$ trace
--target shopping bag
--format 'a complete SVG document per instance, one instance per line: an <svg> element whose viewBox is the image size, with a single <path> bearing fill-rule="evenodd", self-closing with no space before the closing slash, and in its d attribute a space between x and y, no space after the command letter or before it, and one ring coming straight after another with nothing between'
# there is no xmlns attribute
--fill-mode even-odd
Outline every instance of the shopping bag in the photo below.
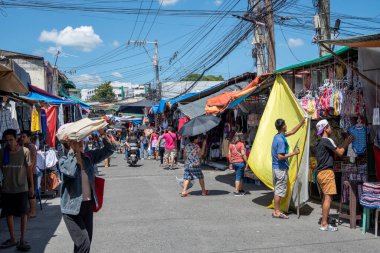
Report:
<svg viewBox="0 0 380 253"><path fill-rule="evenodd" d="M93 205L93 210L94 212L98 212L102 207L103 202L104 190L105 179L97 176L96 175L94 181L95 193L97 197L98 206L96 206L95 201Z"/></svg>

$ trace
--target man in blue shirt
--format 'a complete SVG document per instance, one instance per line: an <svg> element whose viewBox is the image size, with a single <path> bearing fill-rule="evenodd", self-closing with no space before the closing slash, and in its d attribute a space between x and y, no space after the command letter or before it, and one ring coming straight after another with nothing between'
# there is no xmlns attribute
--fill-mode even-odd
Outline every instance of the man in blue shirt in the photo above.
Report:
<svg viewBox="0 0 380 253"><path fill-rule="evenodd" d="M275 126L278 132L274 137L272 144L272 167L274 191L274 211L271 217L276 218L286 219L290 218L280 211L280 204L281 198L286 196L287 189L288 173L289 165L288 158L299 154L300 152L297 147L293 152L289 153L289 145L285 137L290 136L294 134L302 127L306 120L305 117L296 127L289 132L287 132L287 126L283 119L276 119Z"/></svg>

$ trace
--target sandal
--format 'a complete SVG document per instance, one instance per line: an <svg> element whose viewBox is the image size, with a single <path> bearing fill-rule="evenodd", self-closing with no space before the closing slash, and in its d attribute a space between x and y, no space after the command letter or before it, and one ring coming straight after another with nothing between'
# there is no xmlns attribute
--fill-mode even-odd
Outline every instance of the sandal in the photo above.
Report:
<svg viewBox="0 0 380 253"><path fill-rule="evenodd" d="M18 244L17 241L13 241L10 239L9 239L5 241L0 245L1 250L2 249L4 249L12 247L17 245Z"/></svg>
<svg viewBox="0 0 380 253"><path fill-rule="evenodd" d="M20 241L18 245L17 246L17 250L26 252L31 250L31 247L28 242L24 241Z"/></svg>
<svg viewBox="0 0 380 253"><path fill-rule="evenodd" d="M185 194L180 193L181 198L182 197L187 197L191 195L189 193L185 193Z"/></svg>
<svg viewBox="0 0 380 253"><path fill-rule="evenodd" d="M207 189L204 194L203 192L202 195L202 196L206 196L209 195L209 191Z"/></svg>
<svg viewBox="0 0 380 253"><path fill-rule="evenodd" d="M288 219L290 218L283 213L280 213L280 215L276 216L273 214L272 213L272 218L284 219Z"/></svg>
<svg viewBox="0 0 380 253"><path fill-rule="evenodd" d="M327 226L318 228L320 229L318 230L325 231L334 232L338 231L338 228L335 226L329 225Z"/></svg>

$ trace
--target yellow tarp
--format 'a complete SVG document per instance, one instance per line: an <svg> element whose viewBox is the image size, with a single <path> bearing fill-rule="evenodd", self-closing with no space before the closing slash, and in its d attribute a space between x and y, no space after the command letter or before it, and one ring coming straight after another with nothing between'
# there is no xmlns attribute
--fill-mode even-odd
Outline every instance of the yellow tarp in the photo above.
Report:
<svg viewBox="0 0 380 253"><path fill-rule="evenodd" d="M287 130L289 131L297 125L305 116L303 111L297 102L293 94L285 80L279 75L277 75L265 109L261 119L252 150L248 159L249 166L258 178L273 191L272 166L271 146L272 144L273 138L277 132L275 128L275 123L276 119L280 118L284 119L287 125ZM293 185L295 181L297 172L297 158L295 156L289 159L290 168L289 169L289 179L287 193L286 197L281 202L280 209L285 212L288 211ZM307 122L296 134L287 138L290 148L289 152L292 152L297 143L300 150L298 165L300 164L303 152L304 152L307 133Z"/></svg>

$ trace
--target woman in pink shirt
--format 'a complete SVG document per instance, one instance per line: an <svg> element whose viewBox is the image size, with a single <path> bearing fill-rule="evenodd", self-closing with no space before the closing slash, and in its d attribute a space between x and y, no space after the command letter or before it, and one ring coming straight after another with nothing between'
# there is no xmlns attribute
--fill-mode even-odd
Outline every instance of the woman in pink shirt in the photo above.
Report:
<svg viewBox="0 0 380 253"><path fill-rule="evenodd" d="M235 189L234 196L241 196L245 195L245 191L243 189L243 184L244 170L246 166L247 158L244 143L242 139L242 135L238 134L240 135L235 135L230 145L229 146L229 157L230 165L234 169L236 174L235 179Z"/></svg>

